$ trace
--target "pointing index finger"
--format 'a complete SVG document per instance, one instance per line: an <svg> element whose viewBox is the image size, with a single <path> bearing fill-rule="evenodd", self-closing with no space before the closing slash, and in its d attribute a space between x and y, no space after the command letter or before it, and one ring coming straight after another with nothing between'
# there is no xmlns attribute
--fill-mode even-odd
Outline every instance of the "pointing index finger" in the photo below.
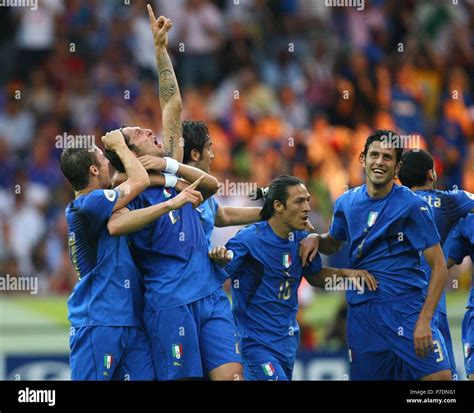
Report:
<svg viewBox="0 0 474 413"><path fill-rule="evenodd" d="M156 20L152 7L150 4L147 4L147 8L149 16L150 22L150 23L154 24Z"/></svg>
<svg viewBox="0 0 474 413"><path fill-rule="evenodd" d="M195 189L201 182L204 178L205 176L203 175L201 176L187 188L191 189Z"/></svg>

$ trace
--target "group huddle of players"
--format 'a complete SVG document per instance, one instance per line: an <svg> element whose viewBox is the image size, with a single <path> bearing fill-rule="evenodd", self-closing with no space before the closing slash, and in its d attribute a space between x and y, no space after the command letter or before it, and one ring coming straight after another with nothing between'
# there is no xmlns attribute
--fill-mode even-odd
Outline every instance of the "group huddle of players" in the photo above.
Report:
<svg viewBox="0 0 474 413"><path fill-rule="evenodd" d="M425 151L405 151L384 144L391 131L379 130L368 137L360 159L366 175L366 184L345 192L336 202L331 226L327 234L309 233L310 195L303 182L295 176L279 176L260 192L264 207L227 207L218 205L213 197L220 183L209 174L213 153L206 123L198 121L181 121L182 104L178 85L167 50L167 34L173 24L163 16L156 19L150 5L148 11L156 49L163 128L163 144L150 129L125 126L102 137L105 154L97 147L69 147L62 152L60 168L75 190L75 198L66 208L70 256L79 279L68 301L71 351L70 362L73 380L171 380L206 377L212 380L291 380L299 339L297 291L303 276L314 287L324 287L327 277L349 278L357 287L346 291L348 306L347 330L351 380L450 380L457 375L447 319L444 289L448 266L460 263L466 255L474 256L474 196L463 191L437 191L433 158ZM463 338L466 373L473 379L472 350L474 343L474 297L472 288L463 325ZM318 253L333 254L347 241L349 248L349 269L323 267ZM214 226L247 225L222 247L212 247L210 239ZM232 306L222 287L227 277L231 279ZM117 171L111 180L110 163ZM394 184L397 174L404 186Z"/></svg>

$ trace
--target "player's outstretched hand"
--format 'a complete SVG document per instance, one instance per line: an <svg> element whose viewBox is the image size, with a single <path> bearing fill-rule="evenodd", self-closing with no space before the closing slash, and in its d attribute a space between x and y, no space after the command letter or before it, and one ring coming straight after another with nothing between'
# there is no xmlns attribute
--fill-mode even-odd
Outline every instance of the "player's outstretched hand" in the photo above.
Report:
<svg viewBox="0 0 474 413"><path fill-rule="evenodd" d="M161 15L158 19L156 19L152 8L149 3L147 6L150 22L156 48L157 47L167 47L168 43L168 38L167 34L172 27L172 23L170 19L168 19Z"/></svg>
<svg viewBox="0 0 474 413"><path fill-rule="evenodd" d="M194 208L198 207L203 201L203 197L201 193L195 189L201 182L204 178L204 175L203 175L193 183L186 188L175 197L169 200L170 205L173 210L178 209L188 203L192 204Z"/></svg>
<svg viewBox="0 0 474 413"><path fill-rule="evenodd" d="M423 357L427 356L430 352L434 350L434 345L432 336L431 323L429 319L425 318L419 318L417 321L413 336L414 338L415 351L418 357Z"/></svg>
<svg viewBox="0 0 474 413"><path fill-rule="evenodd" d="M125 144L125 140L123 135L121 131L119 130L112 130L114 131L107 132L105 136L102 136L101 140L105 147L105 148L113 151L114 150L119 146Z"/></svg>
<svg viewBox="0 0 474 413"><path fill-rule="evenodd" d="M231 250L227 250L225 247L221 246L222 247L215 247L210 251L209 252L209 257L216 263L221 266L224 266L232 260L233 256L233 254Z"/></svg>
<svg viewBox="0 0 474 413"><path fill-rule="evenodd" d="M158 157L149 155L145 155L138 158L140 162L147 171L149 170L160 171L165 170L166 166L166 160L163 158Z"/></svg>
<svg viewBox="0 0 474 413"><path fill-rule="evenodd" d="M370 291L374 291L377 289L378 283L375 278L375 277L365 270L347 269L343 270L346 275L346 277L352 279L355 283L358 291L364 291L364 283L368 287Z"/></svg>
<svg viewBox="0 0 474 413"><path fill-rule="evenodd" d="M310 235L300 241L300 246L299 251L300 259L301 257L303 267L311 263L314 258L318 252L319 248L319 244L320 238L314 235Z"/></svg>

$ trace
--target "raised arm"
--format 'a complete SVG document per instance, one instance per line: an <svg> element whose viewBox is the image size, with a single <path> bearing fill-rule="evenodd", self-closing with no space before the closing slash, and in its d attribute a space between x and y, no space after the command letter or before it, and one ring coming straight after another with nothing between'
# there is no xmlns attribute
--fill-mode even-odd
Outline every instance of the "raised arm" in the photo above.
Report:
<svg viewBox="0 0 474 413"><path fill-rule="evenodd" d="M102 141L106 149L110 149L116 153L124 165L126 172L128 178L114 189L118 192L118 199L114 207L114 211L117 211L125 206L150 185L148 174L140 162L127 146L123 136L119 130L115 130L102 137Z"/></svg>
<svg viewBox="0 0 474 413"><path fill-rule="evenodd" d="M163 137L163 142L166 156L173 158L180 162L183 160L184 146L182 143L182 134L181 115L183 107L179 88L171 60L168 54L167 48L168 40L167 32L171 29L172 25L171 20L167 19L162 15L156 20L152 7L147 5L150 22L155 44L156 57L159 79L159 88L160 104L162 111Z"/></svg>

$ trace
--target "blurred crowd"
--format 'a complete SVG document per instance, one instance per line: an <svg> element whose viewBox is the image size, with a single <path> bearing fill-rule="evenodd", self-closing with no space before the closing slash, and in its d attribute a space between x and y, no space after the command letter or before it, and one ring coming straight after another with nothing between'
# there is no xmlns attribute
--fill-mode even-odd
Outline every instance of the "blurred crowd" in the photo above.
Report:
<svg viewBox="0 0 474 413"><path fill-rule="evenodd" d="M369 133L375 128L388 128L405 135L416 136L435 156L440 188L461 188L474 192L473 148L474 104L472 97L474 82L474 1L418 0L365 0L363 12L354 7L329 7L324 0L150 0L157 14L172 18L169 46L183 97L185 119L207 120L215 154L211 172L221 180L266 184L275 176L286 172L306 180L312 196L312 221L318 230L327 230L334 200L348 187L360 185L364 179L358 156ZM40 275L40 292L69 293L76 280L66 249L67 228L63 210L74 194L58 168L58 159L66 136L89 135L100 146L101 135L124 124L152 127L159 136L161 124L155 56L145 0L39 0L37 11L26 7L0 7L0 217L0 274Z"/></svg>

